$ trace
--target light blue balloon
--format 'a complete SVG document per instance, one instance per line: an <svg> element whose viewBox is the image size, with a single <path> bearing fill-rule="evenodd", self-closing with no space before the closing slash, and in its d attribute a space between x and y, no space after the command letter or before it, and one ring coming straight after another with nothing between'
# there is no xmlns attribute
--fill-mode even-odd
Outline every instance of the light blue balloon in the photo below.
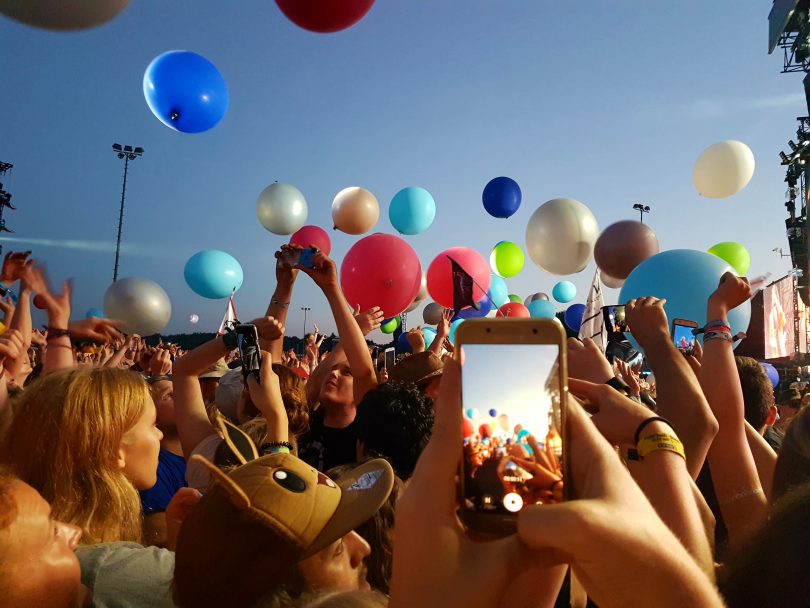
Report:
<svg viewBox="0 0 810 608"><path fill-rule="evenodd" d="M243 282L243 271L238 261L228 253L218 250L205 250L197 253L190 258L184 267L184 277L189 287L200 296L210 299L218 299L228 297L234 289L238 290Z"/></svg>
<svg viewBox="0 0 810 608"><path fill-rule="evenodd" d="M422 187L406 187L398 192L392 200L389 209L389 219L396 230L403 234L412 235L422 233L430 227L434 220L436 213L436 204L431 194Z"/></svg>
<svg viewBox="0 0 810 608"><path fill-rule="evenodd" d="M459 325L465 321L465 319L456 319L451 323L448 338L451 344L455 344L455 334L457 329Z"/></svg>
<svg viewBox="0 0 810 608"><path fill-rule="evenodd" d="M557 302L562 303L567 303L573 300L576 296L577 291L575 285L569 281L559 281L553 288L552 295Z"/></svg>
<svg viewBox="0 0 810 608"><path fill-rule="evenodd" d="M504 280L499 275L492 274L489 291L488 293L491 300L495 307L499 308L509 301L509 295L507 286Z"/></svg>
<svg viewBox="0 0 810 608"><path fill-rule="evenodd" d="M547 300L536 300L529 303L528 308L531 318L550 319L555 317L556 312L553 303Z"/></svg>
<svg viewBox="0 0 810 608"><path fill-rule="evenodd" d="M693 250L679 249L661 252L644 261L631 272L620 292L619 303L624 304L635 298L650 296L666 299L665 309L670 325L675 318L696 321L701 328L708 321L706 317L707 300L716 289L722 275L727 271L734 272L731 266L723 260L709 253ZM748 300L727 314L733 334L747 331L751 314L750 302ZM634 347L640 349L631 334L627 334Z"/></svg>
<svg viewBox="0 0 810 608"><path fill-rule="evenodd" d="M431 327L422 327L422 331L424 336L425 346L427 349L431 345L437 334L436 330Z"/></svg>
<svg viewBox="0 0 810 608"><path fill-rule="evenodd" d="M87 310L85 318L92 318L94 317L102 319L106 317L105 316L104 311L99 308L94 307Z"/></svg>

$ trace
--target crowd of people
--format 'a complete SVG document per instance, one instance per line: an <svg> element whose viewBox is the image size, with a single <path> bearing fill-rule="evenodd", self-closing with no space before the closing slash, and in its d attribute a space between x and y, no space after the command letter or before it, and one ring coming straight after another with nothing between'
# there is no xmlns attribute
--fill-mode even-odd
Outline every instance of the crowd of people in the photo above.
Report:
<svg viewBox="0 0 810 608"><path fill-rule="evenodd" d="M351 310L341 293L334 261L316 250L311 268L277 264L275 288L264 316L254 321L262 356L259 370L243 371L235 332L229 331L190 351L124 334L121 322L98 318L71 320L71 284L54 291L28 252L6 255L0 281L18 296L1 304L5 331L0 337L0 606L207 606L319 608L453 606L789 606L810 605L802 574L808 543L805 515L810 509L810 400L789 377L777 395L759 363L735 355L727 314L752 296L747 281L726 273L707 302L703 344L684 355L673 342L662 301L649 297L625 303L625 322L642 348L650 377L621 361L610 362L596 343L569 338L565 459L555 448L560 437L536 437L504 421L502 434L485 427L464 434L460 365L447 338L454 312L445 313L428 348L418 327L407 334L413 352L389 368L365 338L383 322L381 310ZM462 458L472 480L520 489L528 498L512 535L489 539L461 525L457 484ZM327 353L317 329L307 337L304 356L283 349L285 324L295 283L312 279L327 300L340 338ZM32 328L31 303L35 293L49 320L43 332Z"/></svg>

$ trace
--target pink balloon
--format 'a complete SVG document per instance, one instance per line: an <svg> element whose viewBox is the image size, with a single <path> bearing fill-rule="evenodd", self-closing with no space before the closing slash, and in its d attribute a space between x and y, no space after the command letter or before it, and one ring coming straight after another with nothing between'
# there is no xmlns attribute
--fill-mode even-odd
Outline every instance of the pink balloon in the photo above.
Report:
<svg viewBox="0 0 810 608"><path fill-rule="evenodd" d="M327 232L318 226L306 225L301 228L292 235L290 239L290 244L295 244L306 248L314 246L329 257L331 250L331 241Z"/></svg>
<svg viewBox="0 0 810 608"><path fill-rule="evenodd" d="M523 303L513 302L509 302L500 307L498 317L519 318L529 318L530 314L528 308Z"/></svg>
<svg viewBox="0 0 810 608"><path fill-rule="evenodd" d="M453 308L453 283L450 257L459 264L473 279L473 299L477 302L483 300L490 285L490 271L488 262L479 254L475 251L465 247L454 247L441 252L430 264L427 274L427 285L428 291L434 301L446 308Z"/></svg>
<svg viewBox="0 0 810 608"><path fill-rule="evenodd" d="M390 318L401 313L410 305L417 294L421 285L422 273L421 265L415 252L405 241L395 236L377 233L359 240L353 245L344 258L340 271L340 283L346 299L352 307L359 305L362 312L376 305L381 308L385 318Z"/></svg>
<svg viewBox="0 0 810 608"><path fill-rule="evenodd" d="M475 434L475 428L473 422L465 416L462 420L462 437L466 438L470 437Z"/></svg>

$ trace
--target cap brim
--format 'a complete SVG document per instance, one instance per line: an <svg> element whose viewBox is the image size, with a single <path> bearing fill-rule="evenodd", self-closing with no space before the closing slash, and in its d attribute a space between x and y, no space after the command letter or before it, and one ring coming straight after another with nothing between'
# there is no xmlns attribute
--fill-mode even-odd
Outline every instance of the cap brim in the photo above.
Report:
<svg viewBox="0 0 810 608"><path fill-rule="evenodd" d="M335 512L327 524L312 544L302 555L301 559L309 557L320 551L370 519L388 499L394 483L394 473L389 463L381 459L374 459L361 464L341 476L335 483L341 488L341 499Z"/></svg>
<svg viewBox="0 0 810 608"><path fill-rule="evenodd" d="M427 375L421 378L416 382L417 386L421 386L425 384L429 381L438 376L441 376L443 372L443 369L438 369Z"/></svg>

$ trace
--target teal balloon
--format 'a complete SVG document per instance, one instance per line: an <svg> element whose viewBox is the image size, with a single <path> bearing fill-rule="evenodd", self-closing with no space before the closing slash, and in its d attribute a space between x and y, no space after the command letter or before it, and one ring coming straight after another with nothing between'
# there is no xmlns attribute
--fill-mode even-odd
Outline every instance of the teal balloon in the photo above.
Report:
<svg viewBox="0 0 810 608"><path fill-rule="evenodd" d="M695 250L679 249L662 252L647 259L634 269L627 278L620 292L619 303L623 305L633 299L650 296L667 299L664 308L670 323L676 318L695 321L700 326L711 320L706 318L707 299L716 289L722 275L726 272L734 270L727 262L711 254ZM751 314L750 301L747 301L728 313L732 334L747 331ZM635 348L640 348L631 334L626 334ZM702 340L702 334L697 337Z"/></svg>
<svg viewBox="0 0 810 608"><path fill-rule="evenodd" d="M85 318L93 318L93 317L102 319L106 317L105 316L103 310L96 308L90 308L86 313Z"/></svg>
<svg viewBox="0 0 810 608"><path fill-rule="evenodd" d="M380 327L380 330L385 334L391 334L399 328L401 321L399 316L397 316L392 318L383 320L383 322Z"/></svg>
<svg viewBox="0 0 810 608"><path fill-rule="evenodd" d="M493 274L491 276L491 280L488 294L492 302L496 308L500 308L504 304L510 301L507 285L503 279L497 275Z"/></svg>
<svg viewBox="0 0 810 608"><path fill-rule="evenodd" d="M431 345L437 334L436 330L431 327L423 327L422 331L424 338L425 346L427 349Z"/></svg>
<svg viewBox="0 0 810 608"><path fill-rule="evenodd" d="M457 319L451 323L448 338L451 344L455 344L455 334L457 329L460 324L464 322L464 319Z"/></svg>
<svg viewBox="0 0 810 608"><path fill-rule="evenodd" d="M479 417L480 414L478 410L474 408L466 408L465 413L466 417L471 420L474 420Z"/></svg>
<svg viewBox="0 0 810 608"><path fill-rule="evenodd" d="M560 281L553 287L552 294L555 300L560 303L567 303L573 300L576 296L577 291L575 285L569 281Z"/></svg>
<svg viewBox="0 0 810 608"><path fill-rule="evenodd" d="M431 194L422 187L408 187L399 191L392 200L389 209L389 219L396 230L403 234L412 235L422 233L432 225L436 214L436 204Z"/></svg>
<svg viewBox="0 0 810 608"><path fill-rule="evenodd" d="M233 290L238 290L243 282L243 271L238 261L228 253L218 250L205 250L197 253L190 258L184 267L184 277L189 287L200 296L210 299L218 299L230 296Z"/></svg>
<svg viewBox="0 0 810 608"><path fill-rule="evenodd" d="M528 308L531 318L550 319L554 318L556 313L554 305L549 300L536 300L529 303Z"/></svg>

